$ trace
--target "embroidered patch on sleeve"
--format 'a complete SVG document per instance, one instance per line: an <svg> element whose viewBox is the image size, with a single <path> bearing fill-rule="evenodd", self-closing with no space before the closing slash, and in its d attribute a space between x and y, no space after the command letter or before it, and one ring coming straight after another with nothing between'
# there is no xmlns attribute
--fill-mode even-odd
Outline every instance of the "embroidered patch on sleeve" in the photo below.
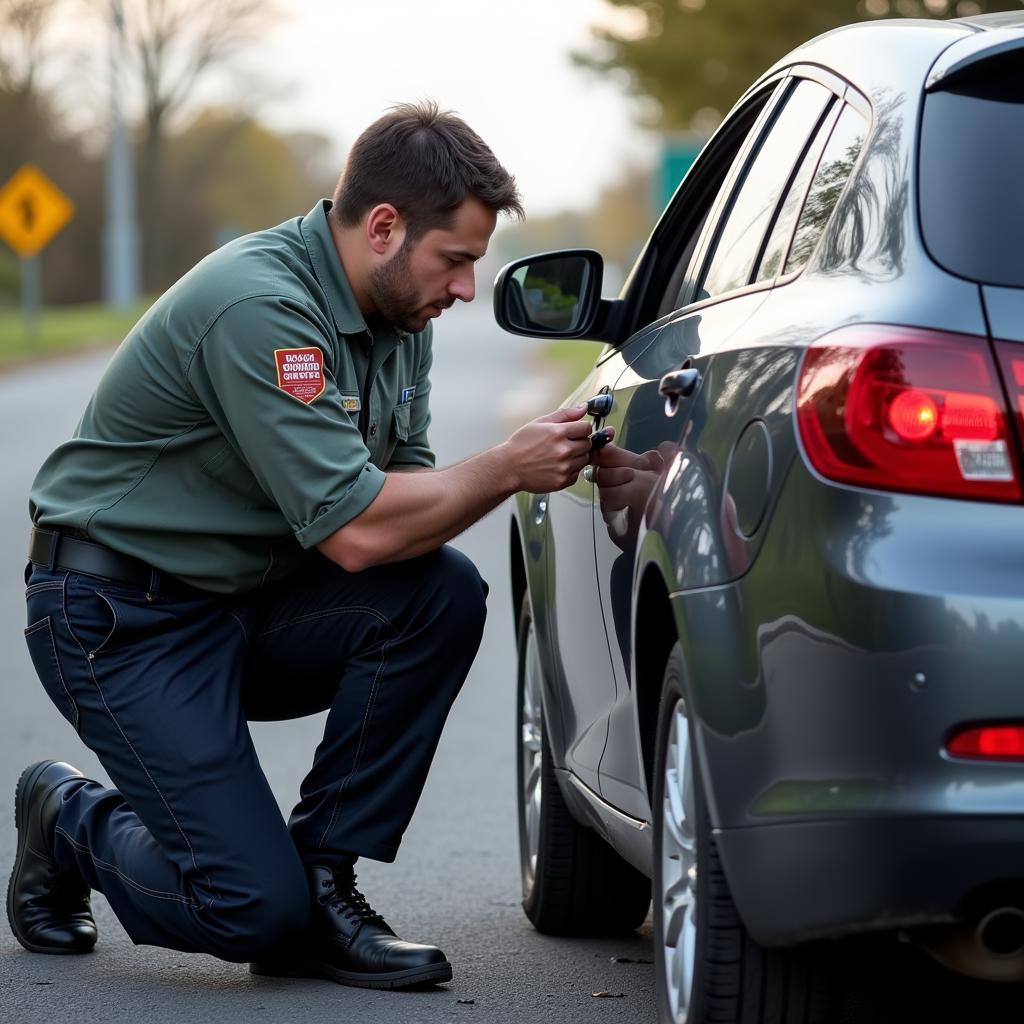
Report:
<svg viewBox="0 0 1024 1024"><path fill-rule="evenodd" d="M323 352L318 347L277 349L275 353L278 386L295 398L308 405L322 394L325 389L325 379L323 369Z"/></svg>
<svg viewBox="0 0 1024 1024"><path fill-rule="evenodd" d="M403 388L401 391L400 404L406 403L410 401L414 398L416 391L416 386Z"/></svg>

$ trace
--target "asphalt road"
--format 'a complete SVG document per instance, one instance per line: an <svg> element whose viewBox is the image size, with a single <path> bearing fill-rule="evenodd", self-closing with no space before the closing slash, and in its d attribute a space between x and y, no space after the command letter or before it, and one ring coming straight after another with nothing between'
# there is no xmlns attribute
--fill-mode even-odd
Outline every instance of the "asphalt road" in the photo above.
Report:
<svg viewBox="0 0 1024 1024"><path fill-rule="evenodd" d="M557 940L536 934L520 909L515 817L515 759L514 656L506 550L508 510L505 506L458 539L491 585L488 623L479 657L448 722L424 795L395 865L360 862L360 887L403 937L440 944L454 964L454 981L429 992L397 993L349 989L324 981L253 978L244 965L131 944L100 895L93 897L101 936L96 952L85 957L49 957L26 953L0 924L0 1023L145 1021L149 1023L206 1021L397 1022L654 1021L651 924L621 940ZM28 525L26 506L29 483L46 453L70 433L110 353L100 352L66 361L41 363L0 377L0 581L0 630L7 667L0 677L0 865L5 885L14 850L12 791L23 766L44 756L68 760L88 775L107 781L96 760L50 704L35 677L20 633L25 624L21 580ZM500 334L482 297L474 306L450 310L436 327L433 442L443 465L503 439L512 426L558 403L550 383L536 373L533 344ZM286 815L322 730L322 715L294 722L254 724L253 734L266 773ZM597 991L623 994L595 999Z"/></svg>

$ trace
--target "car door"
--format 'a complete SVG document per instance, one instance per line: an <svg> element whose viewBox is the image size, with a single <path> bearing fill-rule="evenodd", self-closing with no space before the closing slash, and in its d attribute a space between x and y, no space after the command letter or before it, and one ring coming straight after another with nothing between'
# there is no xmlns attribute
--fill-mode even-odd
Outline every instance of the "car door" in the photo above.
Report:
<svg viewBox="0 0 1024 1024"><path fill-rule="evenodd" d="M571 487L533 499L536 516L547 516L546 560L548 624L555 689L564 696L558 702L565 749L565 766L594 791L599 792L598 770L606 738L608 709L615 701L615 687L596 582L593 541L593 484L581 474ZM611 388L618 369L600 361L566 402L570 406Z"/></svg>
<svg viewBox="0 0 1024 1024"><path fill-rule="evenodd" d="M723 492L725 465L714 453L731 450L733 439L716 438L715 433L732 429L713 412L724 391L757 371L749 364L731 369L728 357L715 364L712 357L752 320L765 302L780 267L777 252L800 211L793 198L803 195L839 106L835 92L821 82L795 76L785 83L782 94L740 156L726 197L717 205L686 271L677 275L683 283L677 296L670 289L662 301L682 305L648 345L624 347L615 360L619 368L613 388L614 403L607 423L616 427L616 439L632 469L632 479L622 482L624 475L597 470L594 537L597 578L616 687L616 703L609 716L608 736L600 768L601 791L606 800L633 817L646 818L650 812L632 674L632 613L638 541L642 536L643 513L654 490L673 472L686 472L685 511L688 543L670 588L712 587L743 572L746 550L730 519ZM693 390L667 405L658 385L665 374L686 368Z"/></svg>
<svg viewBox="0 0 1024 1024"><path fill-rule="evenodd" d="M607 737L608 719L618 695L598 581L594 543L595 488L589 473L583 472L573 485L559 492L536 497L531 505L535 520L546 525L545 600L553 690L559 695L556 701L565 752L565 766L594 791L600 793L599 769ZM688 178L691 203L673 221L675 229L671 237L662 232L661 253L674 254L674 264L688 265L714 204L720 200L739 151L769 108L780 87L777 81L761 91L700 158ZM645 325L636 330L622 350L610 349L598 357L594 368L566 401L570 405L610 390L621 373L626 351L638 353L656 336L665 324L645 309L636 314ZM657 255L649 246L638 265L630 291L647 276L645 258L653 267ZM672 279L663 285L678 290L686 283Z"/></svg>

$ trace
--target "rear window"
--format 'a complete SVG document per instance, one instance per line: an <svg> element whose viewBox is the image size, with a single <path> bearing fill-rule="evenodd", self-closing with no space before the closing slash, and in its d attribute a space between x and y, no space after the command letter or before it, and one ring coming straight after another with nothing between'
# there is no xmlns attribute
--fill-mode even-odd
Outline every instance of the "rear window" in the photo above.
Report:
<svg viewBox="0 0 1024 1024"><path fill-rule="evenodd" d="M1024 53L1018 51L980 63L946 88L929 94L924 103L919 169L921 223L925 243L932 257L943 267L963 277L990 284L1024 288L1024 188Z"/></svg>

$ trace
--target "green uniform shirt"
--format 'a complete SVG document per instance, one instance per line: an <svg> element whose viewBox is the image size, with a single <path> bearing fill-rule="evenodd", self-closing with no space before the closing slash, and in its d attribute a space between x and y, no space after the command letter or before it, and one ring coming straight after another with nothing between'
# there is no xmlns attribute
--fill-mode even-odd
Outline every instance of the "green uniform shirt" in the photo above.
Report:
<svg viewBox="0 0 1024 1024"><path fill-rule="evenodd" d="M427 438L431 329L408 336L373 316L364 321L353 296L326 222L330 204L322 201L306 216L233 241L201 261L153 305L114 354L73 436L46 460L34 481L29 509L36 525L83 530L93 539L207 590L228 593L248 591L295 568L302 554L362 512L384 486L384 469L435 465Z"/></svg>

